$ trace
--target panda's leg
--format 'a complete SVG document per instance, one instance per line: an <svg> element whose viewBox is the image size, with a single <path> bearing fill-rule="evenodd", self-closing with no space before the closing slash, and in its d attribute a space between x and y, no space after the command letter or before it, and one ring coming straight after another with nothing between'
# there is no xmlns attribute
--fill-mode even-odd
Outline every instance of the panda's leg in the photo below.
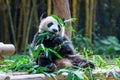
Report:
<svg viewBox="0 0 120 80"><path fill-rule="evenodd" d="M92 62L88 61L80 55L72 55L70 56L69 57L69 58L73 64L74 65L80 67L87 68L88 67L95 68L95 66Z"/></svg>
<svg viewBox="0 0 120 80"><path fill-rule="evenodd" d="M72 41L68 37L67 35L64 35L64 37L63 37L63 41L69 41L67 43L63 44L63 47L64 45L66 46L66 50L71 53L71 55L75 55L75 49L74 46L73 46ZM67 49L69 49L67 50ZM69 51L68 50L69 50Z"/></svg>
<svg viewBox="0 0 120 80"><path fill-rule="evenodd" d="M57 59L56 58L55 63L57 67L57 69L66 68L71 68L73 66L71 62L72 61L67 58L63 58L61 59Z"/></svg>
<svg viewBox="0 0 120 80"><path fill-rule="evenodd" d="M55 64L52 62L47 58L42 55L39 55L37 59L36 60L37 65L48 68L49 70L46 72L52 72L56 70L57 69L56 64Z"/></svg>

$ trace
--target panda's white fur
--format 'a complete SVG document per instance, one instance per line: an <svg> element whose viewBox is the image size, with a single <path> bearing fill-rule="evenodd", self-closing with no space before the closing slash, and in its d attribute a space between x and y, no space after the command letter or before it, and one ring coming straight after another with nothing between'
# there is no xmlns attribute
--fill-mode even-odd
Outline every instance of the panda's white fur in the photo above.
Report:
<svg viewBox="0 0 120 80"><path fill-rule="evenodd" d="M65 27L64 29L64 27L60 25L56 19L51 16L49 16L41 20L41 23L40 23L38 32L43 33L41 32L48 31L52 32L62 37L64 36ZM48 26L49 25L47 24L52 23L52 26L51 24L49 28ZM53 31L56 30L56 32ZM60 27L60 32L59 30ZM58 26L59 25L59 28Z"/></svg>

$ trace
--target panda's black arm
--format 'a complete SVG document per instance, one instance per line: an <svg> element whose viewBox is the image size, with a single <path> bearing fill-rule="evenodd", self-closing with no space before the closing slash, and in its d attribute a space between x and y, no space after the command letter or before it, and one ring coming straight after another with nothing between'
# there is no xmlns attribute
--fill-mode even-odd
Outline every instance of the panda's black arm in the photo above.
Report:
<svg viewBox="0 0 120 80"><path fill-rule="evenodd" d="M37 40L37 38L40 33L38 31L34 36L33 41L32 39L31 47L33 47L34 49L35 45L35 44Z"/></svg>
<svg viewBox="0 0 120 80"><path fill-rule="evenodd" d="M71 41L67 35L64 35L63 38L64 41L70 41L71 43Z"/></svg>
<svg viewBox="0 0 120 80"><path fill-rule="evenodd" d="M34 36L33 41L32 39L31 47L34 48L37 40L37 38L40 33L38 31ZM32 56L33 56L33 54L30 48L29 51L29 55Z"/></svg>

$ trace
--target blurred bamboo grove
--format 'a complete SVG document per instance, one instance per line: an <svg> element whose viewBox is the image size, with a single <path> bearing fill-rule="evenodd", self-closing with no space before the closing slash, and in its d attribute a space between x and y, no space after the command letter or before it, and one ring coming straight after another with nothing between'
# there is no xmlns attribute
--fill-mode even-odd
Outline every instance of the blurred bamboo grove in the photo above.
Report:
<svg viewBox="0 0 120 80"><path fill-rule="evenodd" d="M33 36L37 30L39 23L39 19L40 15L44 12L46 12L49 14L47 15L54 14L55 14L55 6L53 4L55 0L0 0L0 42L9 43L13 43L18 51L23 51L26 49L26 45L32 41ZM73 25L73 27L76 31L77 32L81 31L83 28L83 35L89 38L90 38L90 45L92 45L93 33L98 36L102 38L103 37L105 37L109 35L113 35L119 38L120 40L120 5L120 0L61 0L64 1L69 1L69 6L71 14L71 17L77 18L77 20ZM57 1L59 4L59 0ZM67 15L66 13L65 15ZM62 7L62 4L61 5Z"/></svg>

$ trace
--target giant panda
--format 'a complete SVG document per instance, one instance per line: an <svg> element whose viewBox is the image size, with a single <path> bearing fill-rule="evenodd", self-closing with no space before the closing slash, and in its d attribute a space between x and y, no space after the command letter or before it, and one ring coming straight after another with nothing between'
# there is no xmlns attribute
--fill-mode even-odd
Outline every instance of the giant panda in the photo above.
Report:
<svg viewBox="0 0 120 80"><path fill-rule="evenodd" d="M35 43L36 45L37 39L37 38L39 35L40 34L46 31L48 31L52 33L52 35L51 36L47 36L47 34L43 42L41 43L43 43L45 47L53 49L55 47L61 45L61 48L57 51L59 55L60 54L62 57L62 59L60 59L54 55L52 55L52 61L47 58L44 56L40 54L37 59L36 62L39 66L41 66L49 68L50 71L54 71L59 68L63 68L67 66L68 67L74 67L72 66L76 65L80 67L87 67L89 64L93 69L94 65L94 64L90 62L88 62L83 58L82 57L77 55L76 57L75 52L75 50L71 40L66 36L64 32L65 30L64 26L61 26L57 20L51 16L46 16L48 17L45 17L42 19L41 20L38 31L35 35L32 42L31 46L35 49L37 49ZM32 55L31 52L30 55ZM39 45L38 43L37 45Z"/></svg>
<svg viewBox="0 0 120 80"><path fill-rule="evenodd" d="M49 48L54 47L55 47L55 45L51 43L53 39L51 38L55 36L57 37L58 36L64 39L64 41L69 41L70 44L69 45L71 52L69 53L74 54L75 54L75 51L71 41L67 36L67 34L66 36L64 30L65 32L65 28L61 25L60 25L56 19L51 16L44 16L43 18L43 14L40 19L40 21L41 21L39 26L38 31L34 36L33 40L31 44L32 47L36 49L36 45L35 45L37 41L37 37L40 36L38 35L46 31L48 31L52 33L54 35L50 36L47 36L47 34L43 42L44 46ZM29 52L29 53L32 57L32 52L30 51Z"/></svg>

